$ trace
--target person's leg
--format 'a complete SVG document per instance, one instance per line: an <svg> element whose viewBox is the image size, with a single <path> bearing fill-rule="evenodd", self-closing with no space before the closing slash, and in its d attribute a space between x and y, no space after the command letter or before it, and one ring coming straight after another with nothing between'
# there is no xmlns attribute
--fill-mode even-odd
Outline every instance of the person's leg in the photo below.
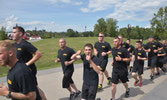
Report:
<svg viewBox="0 0 167 100"><path fill-rule="evenodd" d="M128 88L128 84L127 83L123 83L124 86L127 92L129 89Z"/></svg>
<svg viewBox="0 0 167 100"><path fill-rule="evenodd" d="M156 71L157 71L156 75L157 75L161 74L159 72L159 67L156 67Z"/></svg>
<svg viewBox="0 0 167 100"><path fill-rule="evenodd" d="M135 72L134 73L133 71L132 76L135 80L136 81L138 81L137 76Z"/></svg>
<svg viewBox="0 0 167 100"><path fill-rule="evenodd" d="M116 84L112 83L112 99L115 99L116 89Z"/></svg>
<svg viewBox="0 0 167 100"><path fill-rule="evenodd" d="M151 75L154 76L155 68L153 67L149 68L151 69Z"/></svg>
<svg viewBox="0 0 167 100"><path fill-rule="evenodd" d="M73 92L71 88L72 87L70 87L66 89L70 92L71 95Z"/></svg>
<svg viewBox="0 0 167 100"><path fill-rule="evenodd" d="M96 96L97 90L98 89L96 85L92 85L90 86L89 87L88 94L88 98L86 99L91 100L95 100Z"/></svg>
<svg viewBox="0 0 167 100"><path fill-rule="evenodd" d="M139 75L139 80L141 84L142 82L142 75Z"/></svg>
<svg viewBox="0 0 167 100"><path fill-rule="evenodd" d="M73 82L72 84L69 85L76 91L74 92L79 92L79 91Z"/></svg>
<svg viewBox="0 0 167 100"><path fill-rule="evenodd" d="M99 84L102 85L103 83L104 77L103 73L101 74L99 74Z"/></svg>

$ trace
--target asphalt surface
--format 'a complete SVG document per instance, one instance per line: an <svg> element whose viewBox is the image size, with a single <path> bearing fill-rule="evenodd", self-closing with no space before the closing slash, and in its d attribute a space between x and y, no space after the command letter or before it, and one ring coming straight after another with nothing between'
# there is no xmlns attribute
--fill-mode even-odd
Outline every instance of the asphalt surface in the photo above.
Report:
<svg viewBox="0 0 167 100"><path fill-rule="evenodd" d="M129 74L129 80L128 84L130 89L130 97L128 98L124 98L125 90L124 86L120 83L117 85L116 100L166 100L167 96L166 94L167 92L167 75L164 73L162 71L160 76L156 76L154 80L152 81L150 81L150 70L147 70L145 65L145 67L145 68L143 76L143 86L141 87L132 85L134 84L134 79ZM39 87L44 91L46 96L47 96L48 100L68 100L69 96L69 92L65 89L62 88L62 79L63 75L61 67L57 68L55 68L46 70L38 71L38 76L37 74L38 79ZM75 70L73 75L73 79L75 83L77 88L80 90L82 89L83 77L83 67L82 63L80 64L75 64ZM97 98L100 97L101 99L102 100L110 100L111 96L111 85L107 85L107 82L105 77L103 85L103 89L97 93ZM111 59L109 59L109 64L108 62L107 68L109 75L111 75L112 69L111 64L110 66ZM6 78L4 77L2 78L0 78L0 83L2 83L6 85ZM0 100L9 100L4 97L0 97ZM73 100L80 100L81 98L81 96L80 96L77 98ZM144 64L146 65L147 63Z"/></svg>

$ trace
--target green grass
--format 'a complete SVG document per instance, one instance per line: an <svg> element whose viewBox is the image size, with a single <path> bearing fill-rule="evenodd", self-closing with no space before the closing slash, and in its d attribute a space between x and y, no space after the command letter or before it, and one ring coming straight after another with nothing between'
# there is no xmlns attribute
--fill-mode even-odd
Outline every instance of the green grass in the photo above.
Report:
<svg viewBox="0 0 167 100"><path fill-rule="evenodd" d="M36 62L37 69L40 70L52 68L58 67L62 66L59 64L61 63L55 64L55 62L54 62L57 57L57 53L60 48L58 43L59 39L60 38L57 38L53 39L46 39L31 43L40 50L43 56L39 59L40 60ZM76 51L80 49L83 49L83 46L87 43L92 43L94 45L95 42L99 40L98 39L97 37L78 37L76 38L65 38L67 43L67 47L68 46L72 48ZM7 74L8 68L9 67L0 67L0 77L5 76ZM105 37L105 41L109 42L113 48L113 38L109 37ZM136 40L131 40L132 45L134 45ZM78 62L74 62L77 63L81 63L81 61L76 61ZM126 40L125 38L124 40ZM111 58L111 55L110 56Z"/></svg>

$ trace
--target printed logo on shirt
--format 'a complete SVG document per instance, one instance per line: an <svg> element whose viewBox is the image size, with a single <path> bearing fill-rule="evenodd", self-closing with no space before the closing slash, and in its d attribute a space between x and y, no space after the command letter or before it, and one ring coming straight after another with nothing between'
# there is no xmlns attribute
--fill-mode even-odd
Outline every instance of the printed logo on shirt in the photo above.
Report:
<svg viewBox="0 0 167 100"><path fill-rule="evenodd" d="M10 84L11 86L12 82L12 81L8 79L8 84Z"/></svg>
<svg viewBox="0 0 167 100"><path fill-rule="evenodd" d="M90 66L88 67L92 68L94 67L90 64Z"/></svg>
<svg viewBox="0 0 167 100"><path fill-rule="evenodd" d="M19 48L17 50L21 51L23 49Z"/></svg>
<svg viewBox="0 0 167 100"><path fill-rule="evenodd" d="M120 52L118 52L116 53L121 55L123 53Z"/></svg>
<svg viewBox="0 0 167 100"><path fill-rule="evenodd" d="M124 44L123 47L126 47Z"/></svg>
<svg viewBox="0 0 167 100"><path fill-rule="evenodd" d="M67 56L66 52L65 54L64 52L63 56Z"/></svg>
<svg viewBox="0 0 167 100"><path fill-rule="evenodd" d="M105 48L105 46L102 46L102 48Z"/></svg>
<svg viewBox="0 0 167 100"><path fill-rule="evenodd" d="M141 53L138 53L138 55L141 55Z"/></svg>
<svg viewBox="0 0 167 100"><path fill-rule="evenodd" d="M153 47L156 47L154 44Z"/></svg>
<svg viewBox="0 0 167 100"><path fill-rule="evenodd" d="M161 53L161 51L158 52Z"/></svg>

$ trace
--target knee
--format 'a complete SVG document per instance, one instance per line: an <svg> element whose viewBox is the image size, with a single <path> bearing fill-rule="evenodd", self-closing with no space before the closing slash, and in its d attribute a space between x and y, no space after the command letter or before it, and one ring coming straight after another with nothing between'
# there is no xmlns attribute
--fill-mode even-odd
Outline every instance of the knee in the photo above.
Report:
<svg viewBox="0 0 167 100"><path fill-rule="evenodd" d="M132 76L136 76L136 73L132 73Z"/></svg>

